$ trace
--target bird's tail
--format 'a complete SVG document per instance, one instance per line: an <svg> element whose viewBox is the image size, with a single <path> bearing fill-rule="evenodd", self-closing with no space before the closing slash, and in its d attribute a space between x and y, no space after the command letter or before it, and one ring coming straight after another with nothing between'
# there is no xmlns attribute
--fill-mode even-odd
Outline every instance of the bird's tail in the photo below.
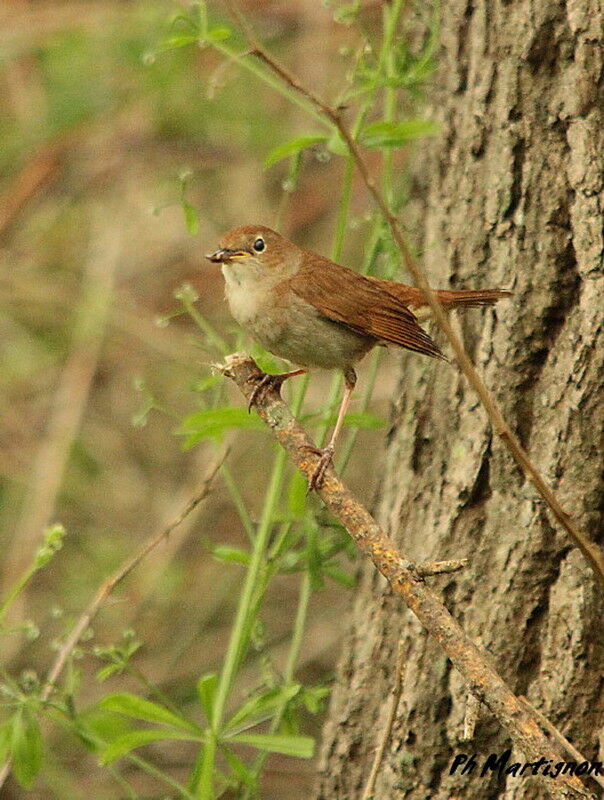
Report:
<svg viewBox="0 0 604 800"><path fill-rule="evenodd" d="M436 295L441 305L448 310L494 305L500 299L511 296L511 292L502 290L490 289L478 290L435 290ZM423 291L415 287L410 287L403 284L388 281L388 291L398 297L413 311L427 307L428 303Z"/></svg>
<svg viewBox="0 0 604 800"><path fill-rule="evenodd" d="M502 298L511 296L511 292L502 290L488 289L483 290L440 290L436 292L439 302L446 308L466 308L493 305ZM427 305L427 302L420 291L420 296L423 301L422 305Z"/></svg>

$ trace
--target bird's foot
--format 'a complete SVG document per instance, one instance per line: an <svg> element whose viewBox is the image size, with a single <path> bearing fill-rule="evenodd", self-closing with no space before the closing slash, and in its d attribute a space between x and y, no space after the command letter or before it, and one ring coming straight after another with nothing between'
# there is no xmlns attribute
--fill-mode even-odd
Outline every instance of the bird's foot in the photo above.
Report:
<svg viewBox="0 0 604 800"><path fill-rule="evenodd" d="M327 468L332 464L335 447L331 444L324 448L318 448L310 446L303 448L319 456L319 460L315 469L309 480L308 493L315 491L321 488L323 484Z"/></svg>
<svg viewBox="0 0 604 800"><path fill-rule="evenodd" d="M289 378L302 374L306 374L306 370L299 369L289 372L277 374L271 374L265 373L257 382L248 400L248 414L257 401L262 392L266 391L267 388L271 387L279 393L283 382Z"/></svg>

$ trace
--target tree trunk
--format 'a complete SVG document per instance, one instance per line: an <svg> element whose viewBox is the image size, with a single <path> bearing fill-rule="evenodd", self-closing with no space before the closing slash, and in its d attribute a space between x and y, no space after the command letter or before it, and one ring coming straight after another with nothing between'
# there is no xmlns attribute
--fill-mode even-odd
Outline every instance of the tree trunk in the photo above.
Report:
<svg viewBox="0 0 604 800"><path fill-rule="evenodd" d="M430 281L436 287L512 289L515 295L492 310L467 312L459 321L466 347L502 406L504 414L565 507L591 538L602 546L604 390L603 160L604 156L603 7L600 0L450 0L442 5L442 50L434 103L443 134L422 156L420 234ZM517 694L525 694L589 760L602 759L597 736L604 722L602 622L602 593L580 553L555 523L491 429L478 400L456 368L405 353L393 427L389 435L386 472L378 505L379 519L414 560L470 557L470 567L454 576L430 579L467 632L490 651L495 665ZM511 742L484 709L471 742L461 742L467 691L448 660L368 566L357 593L353 623L344 646L327 726L317 798L360 798L386 718L399 640L405 657L404 687L398 713L377 780L374 798L539 798L545 795L530 778L448 774L455 753L476 753L479 766L491 752L502 753ZM512 761L526 761L521 753L513 753Z"/></svg>

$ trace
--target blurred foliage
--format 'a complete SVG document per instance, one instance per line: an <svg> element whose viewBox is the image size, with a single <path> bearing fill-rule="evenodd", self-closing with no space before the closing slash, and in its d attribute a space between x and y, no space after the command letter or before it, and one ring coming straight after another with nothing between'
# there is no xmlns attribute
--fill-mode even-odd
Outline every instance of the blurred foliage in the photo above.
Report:
<svg viewBox="0 0 604 800"><path fill-rule="evenodd" d="M224 310L222 278L203 258L223 230L252 220L278 227L301 243L323 252L334 230L331 255L367 271L394 275L399 259L381 220L368 211L340 139L301 99L246 55L246 45L222 2L202 3L7 0L0 12L0 296L1 363L0 424L1 670L0 759L13 759L6 797L95 798L167 796L307 797L312 768L290 758L311 756L349 600L354 546L319 506L230 386L208 368L228 351L246 348L271 372L281 369L279 362L242 336ZM434 66L436 10L428 3L267 3L250 0L241 6L263 41L307 83L335 102L343 103L396 211L409 197L408 142L435 133L434 124L421 118L417 102ZM370 366L342 463L354 452L349 480L369 501L375 481L375 454L393 377L375 358ZM97 590L154 530L161 533L194 495L224 440L232 449L208 498L118 585L73 649L68 634ZM320 439L332 422L338 387L314 376L303 417ZM43 679L62 652L68 655L54 687ZM299 413L304 391L287 388Z"/></svg>

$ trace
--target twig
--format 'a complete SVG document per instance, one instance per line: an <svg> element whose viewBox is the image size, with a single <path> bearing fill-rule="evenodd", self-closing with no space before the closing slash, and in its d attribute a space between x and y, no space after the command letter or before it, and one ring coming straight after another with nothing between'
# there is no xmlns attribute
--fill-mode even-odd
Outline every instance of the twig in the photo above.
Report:
<svg viewBox="0 0 604 800"><path fill-rule="evenodd" d="M419 564L415 564L415 572L421 577L428 577L443 574L448 574L457 572L466 567L469 562L468 558L443 561L426 561Z"/></svg>
<svg viewBox="0 0 604 800"><path fill-rule="evenodd" d="M494 429L526 476L530 479L560 525L568 534L585 557L604 589L604 557L599 548L591 542L562 507L557 498L538 470L505 420L499 406L467 355L462 342L454 330L434 291L430 286L424 270L413 257L407 245L396 218L374 180L355 140L342 119L342 109L332 107L311 91L268 53L258 41L250 26L231 1L230 4L248 41L250 51L286 83L310 101L315 108L334 124L344 140L364 182L375 203L388 224L408 270L424 293L438 325L444 332L454 351L461 370L479 397Z"/></svg>
<svg viewBox="0 0 604 800"><path fill-rule="evenodd" d="M69 635L59 650L45 680L40 696L43 703L49 699L70 655L96 616L104 602L117 586L146 556L172 533L194 510L208 495L215 477L228 455L227 448L210 467L199 489L177 514L172 521L158 532L153 533L135 554L124 561L120 567L100 585L92 600L80 616ZM8 760L0 769L0 789L9 773L11 764Z"/></svg>
<svg viewBox="0 0 604 800"><path fill-rule="evenodd" d="M588 761L582 753L576 749L572 743L538 710L525 696L518 697L534 715L539 721L545 730L557 741L559 745L571 755L578 762L586 762ZM604 778L594 772L588 776L595 781L604 789Z"/></svg>
<svg viewBox="0 0 604 800"><path fill-rule="evenodd" d="M375 786L386 748L391 737L393 728L401 698L406 670L405 655L402 639L399 639L395 669L395 679L391 691L390 705L386 722L381 732L380 741L375 754L370 773L361 800L369 800L374 796Z"/></svg>
<svg viewBox="0 0 604 800"><path fill-rule="evenodd" d="M474 695L469 692L466 699L466 705L464 717L462 740L465 741L469 741L474 737L475 729L479 717L480 709L480 703Z"/></svg>
<svg viewBox="0 0 604 800"><path fill-rule="evenodd" d="M13 224L21 212L27 205L55 176L61 163L61 159L67 147L67 141L64 137L45 145L29 159L14 178L0 199L0 239Z"/></svg>
<svg viewBox="0 0 604 800"><path fill-rule="evenodd" d="M550 750L550 744L533 717L492 667L488 656L473 643L438 598L412 568L410 563L372 517L340 480L333 468L328 467L323 484L318 493L330 512L342 523L361 551L371 558L377 568L441 647L465 679L468 689L490 709L520 749L531 758L557 758ZM275 390L268 386L256 402L258 412L295 464L307 478L312 477L319 457L312 451L312 443ZM239 353L228 357L221 370L225 376L233 379L248 400L264 374L250 357ZM558 782L541 776L542 784L554 799L593 797L574 776L560 775Z"/></svg>

